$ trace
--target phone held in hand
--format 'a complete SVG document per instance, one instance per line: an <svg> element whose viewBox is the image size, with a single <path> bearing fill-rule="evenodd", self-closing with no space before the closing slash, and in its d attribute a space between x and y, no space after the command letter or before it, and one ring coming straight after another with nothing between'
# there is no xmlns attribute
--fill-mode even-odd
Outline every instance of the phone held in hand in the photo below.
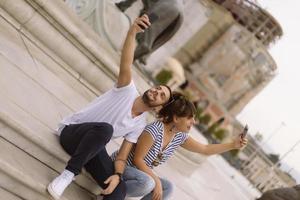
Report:
<svg viewBox="0 0 300 200"><path fill-rule="evenodd" d="M244 138L245 138L248 132L248 125L246 124L241 134L241 137Z"/></svg>
<svg viewBox="0 0 300 200"><path fill-rule="evenodd" d="M159 17L155 14L153 13L151 13L148 15L149 21L151 24L156 21L157 21ZM139 24L140 28L143 28L141 29L145 30L145 27Z"/></svg>

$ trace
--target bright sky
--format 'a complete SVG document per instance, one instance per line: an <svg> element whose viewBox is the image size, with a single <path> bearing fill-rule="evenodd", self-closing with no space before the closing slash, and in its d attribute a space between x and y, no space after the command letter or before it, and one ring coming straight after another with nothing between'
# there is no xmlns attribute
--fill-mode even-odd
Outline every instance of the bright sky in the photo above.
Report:
<svg viewBox="0 0 300 200"><path fill-rule="evenodd" d="M275 132L274 136L266 143L274 149L275 153L279 153L282 155L290 149L300 138L300 94L299 90L300 84L300 28L299 24L300 14L300 1L296 0L258 0L259 4L274 16L279 22L283 28L284 36L269 50L277 64L278 68L278 74L268 86L258 95L254 98L240 114L237 118L243 123L248 123L250 134L254 134L258 131L264 134L265 139ZM295 149L284 158L284 161L300 173L300 143ZM286 125L282 126L282 122Z"/></svg>

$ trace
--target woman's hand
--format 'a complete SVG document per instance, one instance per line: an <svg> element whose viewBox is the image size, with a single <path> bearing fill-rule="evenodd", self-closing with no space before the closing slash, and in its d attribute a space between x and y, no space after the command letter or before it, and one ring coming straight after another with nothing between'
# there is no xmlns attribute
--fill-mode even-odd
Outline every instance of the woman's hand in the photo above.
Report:
<svg viewBox="0 0 300 200"><path fill-rule="evenodd" d="M244 138L240 133L240 136L239 134L235 140L234 140L233 144L235 149L239 149L243 148L247 145L248 141L248 139Z"/></svg>
<svg viewBox="0 0 300 200"><path fill-rule="evenodd" d="M148 28L151 24L147 15L145 14L140 17L136 18L136 19L132 25L130 29L130 31L133 31L135 33L145 32L143 31Z"/></svg>
<svg viewBox="0 0 300 200"><path fill-rule="evenodd" d="M155 183L155 188L153 190L152 200L162 200L162 198L163 192L161 183L159 179L156 181L155 180L156 185Z"/></svg>

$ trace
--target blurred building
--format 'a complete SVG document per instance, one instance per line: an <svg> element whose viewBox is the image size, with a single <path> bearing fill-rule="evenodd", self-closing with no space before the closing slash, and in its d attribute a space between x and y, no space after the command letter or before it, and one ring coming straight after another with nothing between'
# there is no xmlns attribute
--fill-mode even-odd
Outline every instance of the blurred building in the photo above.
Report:
<svg viewBox="0 0 300 200"><path fill-rule="evenodd" d="M206 17L207 18L193 35L190 36L189 40L187 40L185 44L181 47L179 51L176 52L176 57L182 63L184 67L187 67L193 63L201 59L203 54L211 47L218 38L222 36L222 35L235 21L230 12L229 12L223 7L216 4L211 1L207 1L203 0L201 5L204 5L202 10L197 11L201 13L205 10L207 14Z"/></svg>
<svg viewBox="0 0 300 200"><path fill-rule="evenodd" d="M211 1L204 1L210 11L208 20L190 40L177 52L175 56L183 65L188 72L189 89L199 95L198 98L207 99L211 102L208 110L215 120L223 116L231 122L229 124L235 121L235 116L276 76L276 71L277 67L275 62L268 51L269 46L277 41L282 35L282 29L276 20L266 11L258 6L254 1L228 0L221 1L215 0Z"/></svg>
<svg viewBox="0 0 300 200"><path fill-rule="evenodd" d="M265 47L265 46L243 27L238 24L233 24L203 55L201 59L194 63L189 67L195 77L207 90L214 99L222 104L225 108L232 116L236 116L248 103L256 95L273 79L277 67L275 62L270 55Z"/></svg>
<svg viewBox="0 0 300 200"><path fill-rule="evenodd" d="M257 39L261 41L263 45L267 47L274 43L283 35L283 31L276 19L269 13L264 9L259 6L256 1L252 0L212 0L216 3L223 6L225 8L230 12L235 20L244 27L250 32L254 34Z"/></svg>
<svg viewBox="0 0 300 200"><path fill-rule="evenodd" d="M242 172L248 179L252 184L262 192L272 189L284 187L291 187L296 185L296 180L289 174L280 169L278 164L271 161L266 153L265 153L251 136L248 137L249 142L245 149L239 154L240 158L244 160L242 167Z"/></svg>

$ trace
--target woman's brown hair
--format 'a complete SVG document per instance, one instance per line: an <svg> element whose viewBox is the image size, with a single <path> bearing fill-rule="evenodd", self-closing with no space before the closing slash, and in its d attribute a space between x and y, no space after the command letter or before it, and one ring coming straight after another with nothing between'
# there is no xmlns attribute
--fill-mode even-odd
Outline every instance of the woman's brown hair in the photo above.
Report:
<svg viewBox="0 0 300 200"><path fill-rule="evenodd" d="M173 92L173 100L168 103L159 111L158 115L159 119L160 117L164 123L169 123L173 121L174 116L181 117L192 117L195 115L196 111L194 104L188 100L185 96L180 93L176 92Z"/></svg>

